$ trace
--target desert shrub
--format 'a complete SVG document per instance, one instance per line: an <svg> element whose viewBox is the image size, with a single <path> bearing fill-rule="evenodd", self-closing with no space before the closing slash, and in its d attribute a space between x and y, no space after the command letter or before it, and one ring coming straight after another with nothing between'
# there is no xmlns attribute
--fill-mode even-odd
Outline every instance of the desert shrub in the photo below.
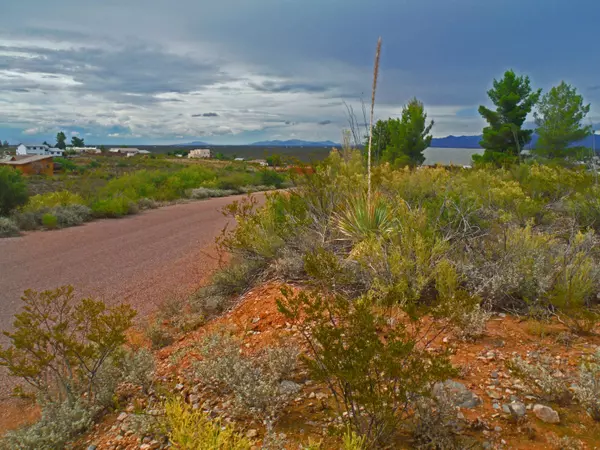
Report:
<svg viewBox="0 0 600 450"><path fill-rule="evenodd" d="M227 309L231 303L231 297L222 293L221 292L218 286L207 286L200 289L189 297L189 305L192 313L201 314L206 319L213 317L221 313Z"/></svg>
<svg viewBox="0 0 600 450"><path fill-rule="evenodd" d="M226 394L232 394L236 404L242 411L261 415L270 426L277 418L280 412L298 391L298 386L293 382L286 380L295 368L298 352L294 347L269 347L254 355L248 356L240 353L240 343L224 330L210 335L196 348L203 359L194 364L195 376L219 392Z"/></svg>
<svg viewBox="0 0 600 450"><path fill-rule="evenodd" d="M574 386L574 395L576 399L587 411L594 420L600 421L600 350L599 348L590 360L582 362L579 372L579 378Z"/></svg>
<svg viewBox="0 0 600 450"><path fill-rule="evenodd" d="M422 449L437 449L450 450L454 449L458 450L468 448L463 439L461 433L465 426L464 420L459 419L457 410L452 401L444 391L434 399L428 398L422 398L415 402L416 410L412 432L415 442L415 448Z"/></svg>
<svg viewBox="0 0 600 450"><path fill-rule="evenodd" d="M216 197L222 197L232 195L238 192L232 190L218 189L214 189L203 187L190 190L187 196L194 199L202 199Z"/></svg>
<svg viewBox="0 0 600 450"><path fill-rule="evenodd" d="M103 302L87 298L75 303L74 291L72 287L67 286L56 289L40 292L28 290L23 294L24 310L16 315L13 325L14 331L4 333L10 342L10 347L0 347L0 365L5 366L11 375L19 377L48 401L61 402L65 399L73 404L80 399L82 394L86 393L85 402L94 403L97 386L97 377L102 368L125 342L125 332L131 325L135 312L131 307L124 305L107 308Z"/></svg>
<svg viewBox="0 0 600 450"><path fill-rule="evenodd" d="M27 203L21 210L25 212L34 212L45 209L75 205L82 205L86 203L80 195L64 190L61 191L51 192L43 194L39 194L31 197Z"/></svg>
<svg viewBox="0 0 600 450"><path fill-rule="evenodd" d="M239 434L232 425L225 424L219 419L212 419L204 413L193 409L179 400L170 399L165 404L165 420L171 442L178 448L185 450L218 450L222 449L233 450L249 450L255 443Z"/></svg>
<svg viewBox="0 0 600 450"><path fill-rule="evenodd" d="M43 214L41 222L44 227L49 229L53 229L58 227L58 219L56 215L49 213L45 213L47 214Z"/></svg>
<svg viewBox="0 0 600 450"><path fill-rule="evenodd" d="M455 324L454 333L459 339L466 341L474 341L482 337L485 333L486 329L486 325L491 316L490 312L477 303L472 309L459 313L454 323Z"/></svg>
<svg viewBox="0 0 600 450"><path fill-rule="evenodd" d="M159 320L155 320L146 326L145 331L146 335L150 341L153 349L158 349L166 347L174 342L174 337L172 333L163 326Z"/></svg>
<svg viewBox="0 0 600 450"><path fill-rule="evenodd" d="M13 219L2 217L0 217L0 237L8 237L19 236L20 232L17 223Z"/></svg>
<svg viewBox="0 0 600 450"><path fill-rule="evenodd" d="M598 282L600 281L600 272L591 253L596 244L593 232L584 233L578 232L570 241L566 249L558 259L560 265L553 288L549 294L549 301L557 309L562 319L573 331L581 333L588 333L592 331L600 318L600 314L595 305Z"/></svg>
<svg viewBox="0 0 600 450"><path fill-rule="evenodd" d="M158 207L158 203L152 199L148 198L140 198L137 203L140 210L143 210L154 209Z"/></svg>
<svg viewBox="0 0 600 450"><path fill-rule="evenodd" d="M118 361L118 366L121 371L121 381L127 382L140 387L146 392L151 385L153 380L153 376L155 368L155 363L153 353L146 349L140 349L136 351L132 350L126 350Z"/></svg>
<svg viewBox="0 0 600 450"><path fill-rule="evenodd" d="M549 358L542 358L538 363L530 363L518 356L509 361L508 367L529 386L536 395L548 401L555 401L561 403L568 403L571 398L571 394L567 388L564 380L560 377L556 376L555 371L551 366L552 360Z"/></svg>
<svg viewBox="0 0 600 450"><path fill-rule="evenodd" d="M9 167L3 166L0 169L0 215L6 216L13 210L25 204L28 198L27 186L21 173Z"/></svg>
<svg viewBox="0 0 600 450"><path fill-rule="evenodd" d="M92 422L92 415L88 407L79 402L71 403L66 401L61 403L47 403L42 408L41 420L29 426L23 427L17 430L7 432L0 440L0 449L7 450L51 450L64 448L68 441L91 426Z"/></svg>
<svg viewBox="0 0 600 450"><path fill-rule="evenodd" d="M74 204L72 205L55 207L51 210L53 215L57 218L57 226L60 228L75 226L79 225L90 220L92 216L91 209L84 205Z"/></svg>
<svg viewBox="0 0 600 450"><path fill-rule="evenodd" d="M309 355L304 359L314 380L326 383L333 395L340 413L347 412L347 418L356 432L365 437L368 445L386 441L409 415L413 399L429 394L431 384L446 378L454 372L445 356L436 356L427 351L426 346L417 346L418 335L413 334L414 328L398 323L389 327L388 317L372 307L366 297L351 301L340 295L327 296L303 291L296 293L285 287L277 304L281 312L298 327L310 350ZM386 340L379 338L384 331Z"/></svg>
<svg viewBox="0 0 600 450"><path fill-rule="evenodd" d="M264 169L259 172L260 174L260 184L267 186L273 186L276 188L280 188L284 181L283 175L273 170L268 169Z"/></svg>
<svg viewBox="0 0 600 450"><path fill-rule="evenodd" d="M138 207L133 201L126 197L122 196L116 196L114 197L96 201L90 206L94 214L99 217L113 217L115 218L124 216L130 214L134 214L138 212Z"/></svg>
<svg viewBox="0 0 600 450"><path fill-rule="evenodd" d="M261 262L245 261L230 264L215 272L211 280L211 284L213 287L213 291L225 296L240 295L253 285L261 271L262 266Z"/></svg>
<svg viewBox="0 0 600 450"><path fill-rule="evenodd" d="M512 228L499 234L494 234L475 240L470 251L465 255L465 259L460 265L461 272L465 275L470 291L479 295L496 308L517 307L522 309L544 297L552 288L555 272L554 261L560 245L552 236L534 232L530 226L524 228Z"/></svg>

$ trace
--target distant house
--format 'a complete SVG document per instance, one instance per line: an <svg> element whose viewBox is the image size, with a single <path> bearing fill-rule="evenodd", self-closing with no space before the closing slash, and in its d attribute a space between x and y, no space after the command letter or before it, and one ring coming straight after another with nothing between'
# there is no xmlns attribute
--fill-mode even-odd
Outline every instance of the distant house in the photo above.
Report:
<svg viewBox="0 0 600 450"><path fill-rule="evenodd" d="M194 149L189 152L188 157L189 158L203 158L207 159L212 158L212 151L209 149Z"/></svg>
<svg viewBox="0 0 600 450"><path fill-rule="evenodd" d="M67 150L72 151L78 154L86 153L93 154L100 154L101 150L96 147L67 147Z"/></svg>
<svg viewBox="0 0 600 450"><path fill-rule="evenodd" d="M238 157L233 160L235 161L244 161L244 158L240 157Z"/></svg>
<svg viewBox="0 0 600 450"><path fill-rule="evenodd" d="M57 156L62 157L64 154L64 150L58 148L50 147L45 144L19 144L16 150L16 154L20 156L33 155L44 155Z"/></svg>
<svg viewBox="0 0 600 450"><path fill-rule="evenodd" d="M259 165L265 167L263 166L268 166L268 164L266 160L262 159L256 159L254 160L249 160L248 163L258 164Z"/></svg>
<svg viewBox="0 0 600 450"><path fill-rule="evenodd" d="M141 151L137 148L111 148L108 152L113 153L124 155L128 157L134 156L140 153Z"/></svg>
<svg viewBox="0 0 600 450"><path fill-rule="evenodd" d="M9 166L14 168L25 175L45 175L52 176L54 172L54 163L51 155L20 155L16 156L12 156L9 161L5 158L0 161L0 165Z"/></svg>

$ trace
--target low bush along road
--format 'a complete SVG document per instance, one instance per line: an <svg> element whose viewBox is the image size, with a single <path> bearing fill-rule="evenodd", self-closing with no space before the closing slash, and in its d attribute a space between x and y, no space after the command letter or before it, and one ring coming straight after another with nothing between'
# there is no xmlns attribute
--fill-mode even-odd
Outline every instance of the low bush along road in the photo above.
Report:
<svg viewBox="0 0 600 450"><path fill-rule="evenodd" d="M158 303L175 296L190 294L217 263L214 240L229 220L221 214L220 209L240 196L236 196L169 206L119 220L103 220L76 227L48 232L33 232L22 237L0 239L0 329L8 329L21 305L20 297L25 289L45 290L68 284L72 284L80 295L102 298L109 303L125 301L135 307L142 316L153 310Z"/></svg>

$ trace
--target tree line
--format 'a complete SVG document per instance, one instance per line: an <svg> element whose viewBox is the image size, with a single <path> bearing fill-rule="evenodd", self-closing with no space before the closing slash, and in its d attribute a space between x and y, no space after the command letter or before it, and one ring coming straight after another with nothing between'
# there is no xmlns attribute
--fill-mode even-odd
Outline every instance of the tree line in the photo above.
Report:
<svg viewBox="0 0 600 450"><path fill-rule="evenodd" d="M526 118L535 108L534 116L538 138L533 154L542 159L579 160L588 150L576 144L592 133L592 126L582 124L590 109L590 105L586 104L576 88L563 81L542 96L542 89L533 90L528 76L519 76L512 70L508 70L500 80L494 79L493 86L487 93L495 108L491 109L481 105L478 111L488 124L483 130L480 144L484 151L483 155L473 155L474 162L501 164L505 164L517 161L523 149L530 144L534 130L524 128ZM423 152L431 144L434 121L428 121L423 103L414 97L404 106L400 117L377 121L373 128L372 145L372 153L374 161L380 163L389 163L396 167L421 165L425 159ZM366 140L365 148L369 145Z"/></svg>

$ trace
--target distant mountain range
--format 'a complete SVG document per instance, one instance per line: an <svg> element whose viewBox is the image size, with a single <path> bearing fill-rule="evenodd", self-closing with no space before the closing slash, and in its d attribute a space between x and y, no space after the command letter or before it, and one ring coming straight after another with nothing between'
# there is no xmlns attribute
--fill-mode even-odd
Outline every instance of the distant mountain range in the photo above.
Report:
<svg viewBox="0 0 600 450"><path fill-rule="evenodd" d="M283 141L279 140L263 141L253 143L248 145L255 146L280 147L338 147L341 145L330 140L324 141L308 141L293 139L295 140L287 140Z"/></svg>
<svg viewBox="0 0 600 450"><path fill-rule="evenodd" d="M199 141L195 141L187 143L174 144L173 147L177 147L194 146L207 146L212 145L205 142Z"/></svg>
<svg viewBox="0 0 600 450"><path fill-rule="evenodd" d="M482 147L478 144L482 140L482 135L468 136L455 136L451 135L443 138L432 138L431 147L442 148L464 148L477 149ZM587 138L580 142L574 144L574 146L581 146L591 148L593 147L593 136L588 136ZM539 136L534 133L531 141L525 148L534 148L537 142ZM600 151L600 135L594 135L596 149Z"/></svg>

